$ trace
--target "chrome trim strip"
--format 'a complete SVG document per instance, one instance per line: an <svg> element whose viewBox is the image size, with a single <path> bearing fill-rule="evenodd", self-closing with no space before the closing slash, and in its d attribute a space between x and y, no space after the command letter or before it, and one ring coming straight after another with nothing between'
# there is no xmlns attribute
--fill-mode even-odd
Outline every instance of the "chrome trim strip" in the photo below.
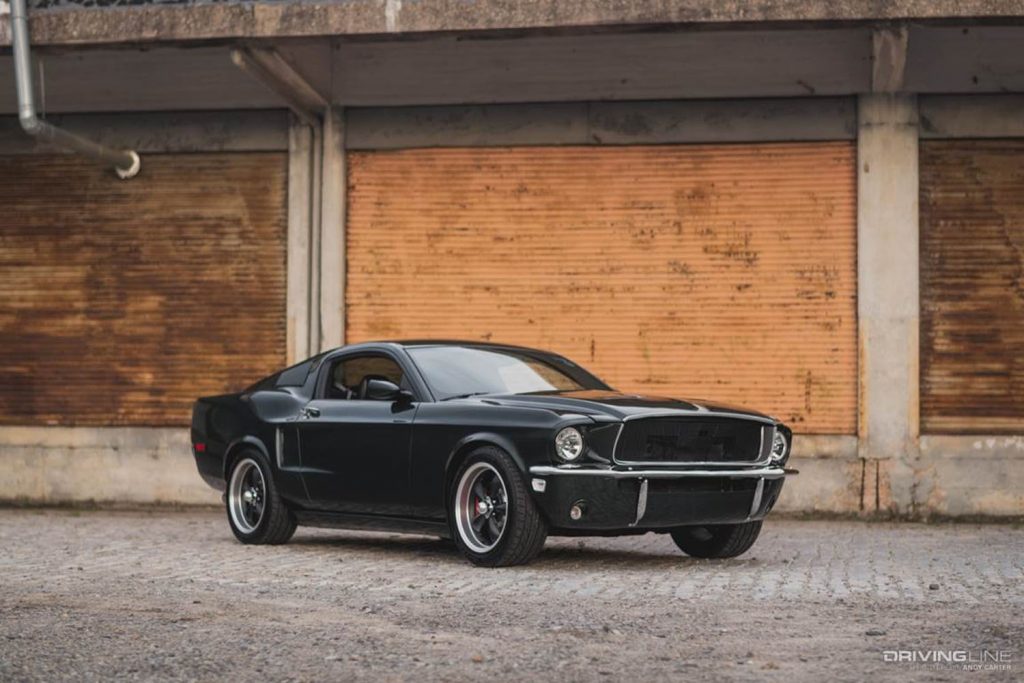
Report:
<svg viewBox="0 0 1024 683"><path fill-rule="evenodd" d="M636 516L635 521L629 526L638 526L646 511L648 492L648 481L645 477L640 480L640 487L638 496Z"/></svg>
<svg viewBox="0 0 1024 683"><path fill-rule="evenodd" d="M746 469L694 470L626 470L622 469L538 466L533 466L529 468L530 474L537 476L556 476L560 475L579 476L602 476L617 479L639 478L652 479L705 478L721 477L728 478L751 478L774 479L782 478L790 474L796 474L795 470L787 470L777 467L767 467Z"/></svg>
<svg viewBox="0 0 1024 683"><path fill-rule="evenodd" d="M611 456L612 462L618 462L617 457L617 453L620 439L625 427L624 421L619 424L619 429L614 442L613 446L613 450Z"/></svg>
<svg viewBox="0 0 1024 683"><path fill-rule="evenodd" d="M757 513L762 502L764 487L764 478L758 480L755 490L752 502L750 513L747 518L749 519L753 518Z"/></svg>
<svg viewBox="0 0 1024 683"><path fill-rule="evenodd" d="M726 411L715 411L703 408L696 412L679 409L673 409L651 410L647 412L627 415L622 418L623 422L641 419L663 417L701 418L708 417L720 417L741 419L759 422L765 424L774 425L778 422L773 418L749 414L737 413Z"/></svg>
<svg viewBox="0 0 1024 683"><path fill-rule="evenodd" d="M616 464L627 467L634 467L638 466L647 467L677 467L681 466L685 467L696 466L702 467L713 466L762 466L766 465L770 462L769 458L752 461L630 461L614 460Z"/></svg>
<svg viewBox="0 0 1024 683"><path fill-rule="evenodd" d="M279 426L275 431L275 453L277 465L279 469L283 469L283 453L284 449L283 444L283 434L282 430Z"/></svg>

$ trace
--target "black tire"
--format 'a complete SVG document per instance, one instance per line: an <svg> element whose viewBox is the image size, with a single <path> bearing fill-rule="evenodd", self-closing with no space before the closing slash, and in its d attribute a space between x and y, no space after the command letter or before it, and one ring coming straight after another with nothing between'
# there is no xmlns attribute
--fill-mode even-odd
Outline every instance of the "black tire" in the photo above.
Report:
<svg viewBox="0 0 1024 683"><path fill-rule="evenodd" d="M730 558L739 556L751 548L758 537L762 526L761 520L735 524L694 526L681 527L672 531L671 536L678 547L686 554L698 558Z"/></svg>
<svg viewBox="0 0 1024 683"><path fill-rule="evenodd" d="M534 503L520 470L513 459L500 448L485 446L474 450L457 470L449 488L448 509L452 538L459 549L468 560L477 566L498 567L524 564L532 560L542 549L547 536L547 525ZM490 547L472 530L472 522L465 518L460 523L460 506L469 500L461 496L473 497L472 483L484 475L492 478L496 474L505 491L504 510L500 532ZM501 505L500 493L493 500L492 518ZM491 506L492 498L487 496L487 505ZM484 526L491 528L489 518Z"/></svg>
<svg viewBox="0 0 1024 683"><path fill-rule="evenodd" d="M269 463L264 455L255 449L246 449L237 455L232 463L227 482L225 501L229 525L236 538L243 543L276 545L286 543L294 534L297 524L294 516L278 495ZM252 503L246 503L242 493L253 493L261 485L260 497L262 505L258 514L246 515L245 510L253 511Z"/></svg>

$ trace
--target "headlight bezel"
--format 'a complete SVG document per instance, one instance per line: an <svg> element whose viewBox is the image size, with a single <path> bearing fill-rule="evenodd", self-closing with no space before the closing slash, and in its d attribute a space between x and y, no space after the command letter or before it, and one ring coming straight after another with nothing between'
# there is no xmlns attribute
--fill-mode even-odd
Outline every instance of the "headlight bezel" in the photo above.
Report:
<svg viewBox="0 0 1024 683"><path fill-rule="evenodd" d="M774 464L780 464L785 462L789 455L790 441L786 434L780 427L776 427L773 431L772 444L769 457L770 462Z"/></svg>
<svg viewBox="0 0 1024 683"><path fill-rule="evenodd" d="M570 425L562 428L556 433L553 442L555 456L560 462L567 463L575 463L580 461L584 456L586 449L586 445L585 438L581 429L577 426ZM562 446L570 443L574 444L571 448L569 456L564 452Z"/></svg>

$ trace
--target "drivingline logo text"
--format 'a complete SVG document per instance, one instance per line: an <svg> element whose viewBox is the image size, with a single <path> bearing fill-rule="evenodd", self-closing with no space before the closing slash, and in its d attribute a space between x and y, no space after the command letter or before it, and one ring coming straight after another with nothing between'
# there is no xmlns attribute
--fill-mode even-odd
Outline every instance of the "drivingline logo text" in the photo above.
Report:
<svg viewBox="0 0 1024 683"><path fill-rule="evenodd" d="M1013 652L1009 650L997 650L982 649L978 650L883 650L883 661L891 663L903 663L924 666L950 665L967 670L1008 670L1012 669Z"/></svg>

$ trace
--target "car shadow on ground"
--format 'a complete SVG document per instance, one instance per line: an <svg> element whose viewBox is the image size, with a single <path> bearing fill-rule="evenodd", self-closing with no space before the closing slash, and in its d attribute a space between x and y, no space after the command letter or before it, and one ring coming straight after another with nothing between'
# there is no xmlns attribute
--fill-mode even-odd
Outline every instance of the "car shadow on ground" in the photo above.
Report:
<svg viewBox="0 0 1024 683"><path fill-rule="evenodd" d="M613 569L656 570L694 566L727 564L731 566L759 564L755 558L738 558L727 560L702 560L691 558L672 548L670 540L662 553L594 546L589 544L590 538L565 540L555 546L550 542L534 560L523 567L536 571L563 571L568 568L578 569L588 566L599 567L603 570ZM336 535L297 536L290 541L289 547L317 549L335 548L341 551L364 552L378 554L385 553L396 559L407 556L410 560L427 557L432 561L455 565L468 565L468 561L459 552L453 541L445 539L392 535L347 535L342 532Z"/></svg>

